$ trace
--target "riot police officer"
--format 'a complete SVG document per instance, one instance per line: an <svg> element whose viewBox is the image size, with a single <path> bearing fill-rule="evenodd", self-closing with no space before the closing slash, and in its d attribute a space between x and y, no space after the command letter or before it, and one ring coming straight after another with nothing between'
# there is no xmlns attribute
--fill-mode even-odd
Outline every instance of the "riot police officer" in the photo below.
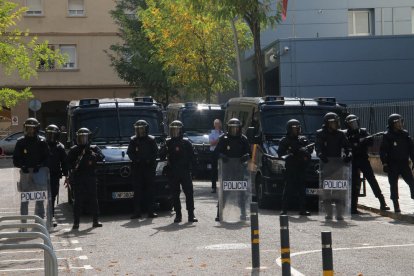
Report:
<svg viewBox="0 0 414 276"><path fill-rule="evenodd" d="M310 144L309 140L304 136L301 135L301 126L299 121L295 119L292 119L287 122L286 127L287 134L280 142L277 152L279 157L283 157L286 156L286 182L283 194L282 203L282 210L281 215L286 215L289 201L296 192L298 193L299 213L300 215L309 216L310 212L306 210L305 194L306 196L305 188L306 170L311 160L311 153L313 152L313 148Z"/></svg>
<svg viewBox="0 0 414 276"><path fill-rule="evenodd" d="M149 124L144 120L138 120L134 125L135 135L131 137L127 152L129 157L132 161L132 170L134 181L134 213L131 219L141 218L141 203L144 198L145 200L146 206L149 218L154 218L158 216L154 211L154 181L156 166L156 160L158 152L158 147L154 137L149 134Z"/></svg>
<svg viewBox="0 0 414 276"><path fill-rule="evenodd" d="M398 190L398 179L400 175L409 186L412 198L414 199L414 180L412 172L409 166L409 158L413 163L414 159L414 147L413 142L409 134L404 128L402 115L397 114L391 114L388 119L388 130L384 133L380 148L380 157L383 167L384 172L388 174L388 178L390 186L391 198L393 202L395 212L397 213L401 212L398 199L399 199Z"/></svg>
<svg viewBox="0 0 414 276"><path fill-rule="evenodd" d="M344 163L349 163L352 158L351 148L349 142L346 137L345 133L340 130L340 124L339 117L336 113L328 112L324 117L324 123L321 129L317 130L315 148L317 155L323 163L328 163L330 158L343 158ZM323 203L326 213L326 220L332 220L332 203L335 203L336 207L336 220L343 220L344 205L346 207L345 196L339 193L343 191L335 191L335 195L324 199Z"/></svg>
<svg viewBox="0 0 414 276"><path fill-rule="evenodd" d="M67 155L63 144L59 142L60 130L56 125L52 124L46 127L45 132L46 139L49 149L50 154L48 160L48 166L50 174L51 197L52 216L54 216L55 201L57 196L59 193L59 182L63 174L67 179L68 171L66 161Z"/></svg>
<svg viewBox="0 0 414 276"><path fill-rule="evenodd" d="M90 204L90 210L93 216L93 227L102 227L102 224L98 220L99 210L97 196L97 181L95 172L96 166L98 161L103 161L104 157L100 149L94 145L90 145L90 137L91 133L88 128L80 128L76 133L76 140L77 144L71 148L68 154L67 161L70 171L70 184L74 191L74 221L72 229L76 230L79 228L81 209L84 202Z"/></svg>
<svg viewBox="0 0 414 276"><path fill-rule="evenodd" d="M367 180L374 194L378 199L380 203L380 210L387 210L391 209L387 205L381 190L373 172L373 170L369 161L367 151L369 146L373 146L373 138L365 128L360 128L359 118L355 115L351 114L346 117L345 121L347 128L346 132L345 132L352 149L352 185L351 208L351 214L359 214L357 209L358 199L361 184L360 173L361 171Z"/></svg>
<svg viewBox="0 0 414 276"><path fill-rule="evenodd" d="M45 140L38 135L40 126L38 120L34 118L27 118L23 124L24 136L17 140L13 156L13 165L21 169L21 173L26 174L31 172L38 173L40 168L46 166L49 154L48 146ZM45 217L45 213L43 201L36 201L35 208L35 214L43 218ZM21 215L28 215L28 202L21 202Z"/></svg>
<svg viewBox="0 0 414 276"><path fill-rule="evenodd" d="M251 152L249 143L246 136L242 134L242 126L240 120L236 118L231 118L227 123L227 132L219 137L219 140L216 146L215 151L215 155L222 159L223 162L227 162L228 158L240 158L241 163L246 162L250 157ZM242 206L241 213L242 219L246 219L246 213L245 206ZM219 221L219 213L217 209L217 214L216 221Z"/></svg>
<svg viewBox="0 0 414 276"><path fill-rule="evenodd" d="M175 120L169 126L170 137L166 140L166 146L169 170L168 174L172 185L173 195L173 203L176 216L173 222L178 223L182 221L182 217L180 197L181 190L180 185L182 186L186 199L186 206L188 213L188 222L197 222L198 220L194 214L194 207L193 186L191 172L194 155L192 144L187 138L183 138L183 125L181 121Z"/></svg>

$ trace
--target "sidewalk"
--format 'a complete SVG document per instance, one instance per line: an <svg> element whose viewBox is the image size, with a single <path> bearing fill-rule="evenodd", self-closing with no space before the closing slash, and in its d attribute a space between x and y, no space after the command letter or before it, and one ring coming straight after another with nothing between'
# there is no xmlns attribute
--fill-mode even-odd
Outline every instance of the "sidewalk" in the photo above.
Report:
<svg viewBox="0 0 414 276"><path fill-rule="evenodd" d="M374 195L370 186L368 182L366 182L366 197L360 197L358 203L358 208L360 209L367 210L373 212L398 220L414 223L414 199L411 199L410 195L410 191L408 186L400 176L398 187L399 187L399 201L401 212L400 214L394 212L393 204L390 198L390 190L387 176L383 175L375 174L387 204L391 209L388 211L382 211L378 209L380 205L378 199Z"/></svg>

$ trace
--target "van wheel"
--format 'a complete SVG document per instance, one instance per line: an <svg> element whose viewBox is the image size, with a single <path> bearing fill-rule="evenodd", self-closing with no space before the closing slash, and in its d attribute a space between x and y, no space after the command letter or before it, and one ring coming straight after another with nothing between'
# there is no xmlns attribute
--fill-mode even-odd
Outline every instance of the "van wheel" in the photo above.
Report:
<svg viewBox="0 0 414 276"><path fill-rule="evenodd" d="M256 179L256 188L257 186L256 196L259 208L264 209L269 208L270 206L270 202L269 198L265 195L264 190L262 178L263 177L259 176Z"/></svg>

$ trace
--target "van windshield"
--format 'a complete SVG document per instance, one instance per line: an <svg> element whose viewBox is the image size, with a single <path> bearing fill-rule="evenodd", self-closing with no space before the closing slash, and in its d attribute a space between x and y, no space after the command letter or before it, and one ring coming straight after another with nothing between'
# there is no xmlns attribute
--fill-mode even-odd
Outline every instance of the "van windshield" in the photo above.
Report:
<svg viewBox="0 0 414 276"><path fill-rule="evenodd" d="M308 135L315 135L317 130L321 128L323 123L323 119L324 115L328 112L335 112L339 114L338 110L316 109L312 109L308 108L304 109L288 108L290 109L268 109L263 111L262 116L263 133L268 135L277 136L284 136L286 133L286 124L289 120L293 119L297 119L301 123L302 129L302 133Z"/></svg>
<svg viewBox="0 0 414 276"><path fill-rule="evenodd" d="M74 118L74 131L84 126L93 132L92 141L96 143L127 142L130 137L134 135L134 128L133 126L136 121L141 119L146 120L149 125L149 134L158 136L162 134L162 126L157 111L132 109L119 109L119 121L118 118L117 111L114 109L97 109L92 112L82 113L78 113Z"/></svg>
<svg viewBox="0 0 414 276"><path fill-rule="evenodd" d="M189 132L193 131L196 132L201 132L205 133L209 131L214 128L213 123L215 119L219 119L223 122L224 114L224 110L206 110L200 109L202 110L187 110L183 111L181 118L182 122L184 126L184 132Z"/></svg>

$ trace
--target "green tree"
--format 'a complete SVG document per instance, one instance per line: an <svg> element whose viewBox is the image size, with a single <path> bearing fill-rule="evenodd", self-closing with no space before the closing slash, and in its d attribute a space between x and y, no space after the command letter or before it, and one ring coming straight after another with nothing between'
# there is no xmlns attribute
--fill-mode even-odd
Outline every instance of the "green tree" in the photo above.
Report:
<svg viewBox="0 0 414 276"><path fill-rule="evenodd" d="M57 63L58 65L64 63L64 57L57 51L49 49L47 41L39 42L37 37L29 37L28 31L21 31L16 26L16 22L20 20L22 15L26 11L26 7L21 7L17 4L6 0L0 0L0 67L6 75L10 75L16 71L21 79L26 80L37 76L37 69L41 66L48 69L50 65ZM0 108L3 106L10 107L15 106L20 100L24 100L33 97L30 91L30 88L26 88L20 91L4 87L0 87Z"/></svg>
<svg viewBox="0 0 414 276"><path fill-rule="evenodd" d="M254 58L258 92L259 96L263 96L265 94L264 79L264 61L261 46L261 27L273 26L281 21L281 12L282 6L279 0L276 5L274 0L188 0L197 6L199 9L206 5L215 5L218 11L216 14L219 18L231 20L235 18L242 18L249 28L253 36L254 46Z"/></svg>
<svg viewBox="0 0 414 276"><path fill-rule="evenodd" d="M216 92L228 91L235 88L236 83L232 76L232 65L235 60L235 53L232 28L230 22L218 19L214 14L215 10L215 5L204 5L202 11L194 9L190 2L175 0L146 0L148 7L140 10L139 16L142 20L144 29L149 40L154 45L156 57L163 65L164 71L168 74L168 78L171 83L180 87L193 94L198 94L204 97L209 104ZM236 27L239 39L240 48L245 49L251 46L251 36L245 24L236 22Z"/></svg>
<svg viewBox="0 0 414 276"><path fill-rule="evenodd" d="M146 91L146 93L153 96L159 101L168 104L170 100L170 96L177 94L177 90L168 81L161 62L154 58L154 54L155 50L153 46L148 40L143 29L141 20L137 17L136 12L139 8L146 8L145 0L118 0L114 10L110 12L112 17L117 25L119 26L120 36L122 39L122 43L118 43L110 46L111 52L106 51L111 60L111 64L115 69L120 77L131 85Z"/></svg>

